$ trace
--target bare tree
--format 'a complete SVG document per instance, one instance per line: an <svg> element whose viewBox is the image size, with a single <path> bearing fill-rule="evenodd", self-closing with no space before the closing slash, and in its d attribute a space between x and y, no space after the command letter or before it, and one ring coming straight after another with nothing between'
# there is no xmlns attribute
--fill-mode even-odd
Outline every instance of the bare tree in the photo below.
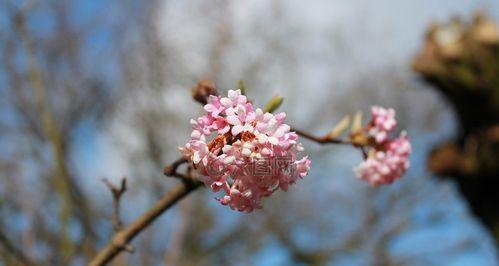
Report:
<svg viewBox="0 0 499 266"><path fill-rule="evenodd" d="M112 66L118 59L120 46L116 40L115 52L102 51L96 53L92 46L95 42L94 32L97 27L110 39L116 38L125 26L99 12L78 24L71 17L80 3L67 1L45 1L43 5L36 1L3 1L0 8L7 16L1 31L1 70L3 74L0 93L5 104L1 119L3 138L7 139L5 156L17 158L23 162L16 173L3 172L1 177L9 182L17 180L23 194L18 194L14 191L4 191L3 196L22 208L12 209L2 215L19 216L15 221L2 223L2 230L10 234L3 237L6 249L12 251L11 239L26 239L19 249L30 253L30 259L18 252L13 252L22 261L32 260L37 263L69 264L76 260L93 256L96 244L99 240L97 227L99 219L104 219L101 212L88 197L81 180L82 176L76 170L78 162L73 161L74 144L78 129L85 126L98 126L111 106L110 99L116 88L111 86L111 80L120 76L107 77L98 71ZM105 55L110 63L96 67L92 60ZM18 231L19 221L27 223L26 233ZM43 28L42 23L50 23L49 28ZM120 4L109 3L119 9ZM1 204L2 209L8 208L5 204Z"/></svg>

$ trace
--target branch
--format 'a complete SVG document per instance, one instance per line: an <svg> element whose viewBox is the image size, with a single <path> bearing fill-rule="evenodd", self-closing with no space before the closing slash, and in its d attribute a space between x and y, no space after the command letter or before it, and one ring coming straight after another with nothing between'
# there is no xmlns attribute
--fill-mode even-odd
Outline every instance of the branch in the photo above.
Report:
<svg viewBox="0 0 499 266"><path fill-rule="evenodd" d="M62 199L59 216L61 224L61 233L60 248L62 253L67 260L71 258L74 252L74 243L72 243L69 231L70 220L73 214L71 206L72 201L70 189L68 169L66 167L64 155L64 144L60 132L53 115L50 103L47 98L47 93L42 70L39 66L36 56L36 52L33 46L34 42L26 24L25 10L20 10L12 19L15 31L18 35L21 41L27 61L28 72L27 76L31 86L32 92L39 116L44 134L52 147L54 154L54 171L56 174L54 177L54 186L56 191Z"/></svg>
<svg viewBox="0 0 499 266"><path fill-rule="evenodd" d="M299 135L305 138L318 143L321 144L339 144L354 145L353 143L347 140L343 140L334 138L329 138L326 136L318 137L292 127L290 131L294 131Z"/></svg>
<svg viewBox="0 0 499 266"><path fill-rule="evenodd" d="M122 225L121 219L120 216L120 204L121 196L123 195L127 188L127 182L126 177L123 177L121 181L120 186L119 188L110 183L110 181L104 178L102 181L104 182L111 192L113 196L113 207L114 211L112 220L114 231L117 232L121 229Z"/></svg>
<svg viewBox="0 0 499 266"><path fill-rule="evenodd" d="M299 135L305 138L320 144L335 144L350 145L357 148L361 151L363 157L365 160L368 156L364 146L354 143L348 140L344 140L335 138L329 138L326 136L318 137L313 135L294 128L292 128L291 131L294 131Z"/></svg>
<svg viewBox="0 0 499 266"><path fill-rule="evenodd" d="M163 173L167 176L178 177L179 173L177 171L178 167L182 165L183 164L188 162L188 160L182 157L178 159L171 164L165 167Z"/></svg>
<svg viewBox="0 0 499 266"><path fill-rule="evenodd" d="M30 260L24 253L22 249L17 248L11 241L4 233L4 232L0 231L0 243L4 248L7 252L8 252L19 261L20 265L34 265Z"/></svg>
<svg viewBox="0 0 499 266"><path fill-rule="evenodd" d="M125 228L115 233L113 238L111 240L94 258L89 264L91 266L97 266L104 265L112 260L117 255L124 250L130 249L129 242L133 240L139 233L145 229L164 212L180 200L191 192L200 187L201 183L197 181L184 180L182 183L175 187L158 200L151 208Z"/></svg>

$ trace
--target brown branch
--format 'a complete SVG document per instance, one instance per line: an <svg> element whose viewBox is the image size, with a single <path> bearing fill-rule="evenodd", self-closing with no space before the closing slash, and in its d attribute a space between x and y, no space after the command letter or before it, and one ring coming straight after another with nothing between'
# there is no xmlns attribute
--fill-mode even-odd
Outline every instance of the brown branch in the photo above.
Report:
<svg viewBox="0 0 499 266"><path fill-rule="evenodd" d="M71 240L69 232L69 224L73 212L70 204L72 201L70 190L68 169L66 167L64 156L64 144L60 132L53 115L50 103L47 98L47 93L42 71L39 65L35 54L36 52L33 45L34 42L26 24L25 10L16 13L12 20L14 24L14 29L20 38L26 56L28 72L28 80L30 81L32 92L44 133L52 147L54 153L55 169L54 186L56 191L62 199L59 216L61 223L61 236L60 245L61 251L68 260L71 258L74 252L74 245Z"/></svg>
<svg viewBox="0 0 499 266"><path fill-rule="evenodd" d="M183 157L178 159L171 164L165 167L163 173L167 176L174 176L178 175L177 171L178 167L182 165L183 164L188 162L188 160Z"/></svg>
<svg viewBox="0 0 499 266"><path fill-rule="evenodd" d="M12 256L18 260L20 266L21 265L34 265L34 263L30 261L30 260L24 253L22 249L18 249L12 242L4 233L4 232L0 231L0 243L7 252Z"/></svg>
<svg viewBox="0 0 499 266"><path fill-rule="evenodd" d="M153 206L129 225L123 229L115 233L114 237L110 241L94 258L89 264L91 266L95 266L104 265L112 260L117 255L121 252L130 248L129 243L142 231L146 228L163 213L181 199L199 187L200 187L201 183L197 181L193 181L192 176L190 180L186 179L180 184L175 187L158 200Z"/></svg>
<svg viewBox="0 0 499 266"><path fill-rule="evenodd" d="M318 137L306 132L292 128L291 131L294 131L299 135L305 138L320 144L322 145L329 144L335 144L350 145L360 150L364 159L367 159L368 155L365 149L365 147L347 140L338 139L334 138L330 138L326 136Z"/></svg>
<svg viewBox="0 0 499 266"><path fill-rule="evenodd" d="M104 182L111 192L113 196L113 207L114 211L112 220L114 232L118 232L120 229L121 231L122 223L120 215L120 201L122 196L127 189L127 181L125 176L121 180L120 187L117 187L110 183L110 181L104 178L102 181Z"/></svg>
<svg viewBox="0 0 499 266"><path fill-rule="evenodd" d="M305 138L318 143L321 144L338 144L353 145L353 143L347 140L338 139L334 138L328 138L327 136L323 136L319 137L294 128L290 128L292 129L290 130L295 132L299 135Z"/></svg>

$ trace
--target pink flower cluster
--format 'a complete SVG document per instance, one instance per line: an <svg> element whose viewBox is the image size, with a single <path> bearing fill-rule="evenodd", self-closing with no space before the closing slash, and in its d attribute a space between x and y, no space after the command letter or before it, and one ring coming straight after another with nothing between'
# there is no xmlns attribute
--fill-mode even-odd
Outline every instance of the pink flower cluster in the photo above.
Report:
<svg viewBox="0 0 499 266"><path fill-rule="evenodd" d="M298 159L297 153L303 150L302 146L297 142L298 136L295 132L290 132L290 126L284 123L286 113L273 114L264 112L260 109L254 110L251 102L238 90L229 90L228 97L210 96L204 108L207 114L191 121L193 130L189 141L180 149L184 156L190 160L198 171L200 180L215 192L221 191L225 194L217 200L235 210L250 212L256 208L260 208L262 198L269 196L278 189L287 190L290 185L295 183L298 178L302 178L307 175L310 168L310 160L306 157Z"/></svg>
<svg viewBox="0 0 499 266"><path fill-rule="evenodd" d="M370 147L367 158L358 166L354 170L357 176L361 179L368 182L373 185L389 184L403 175L410 166L409 157L411 150L411 146L407 134L404 130L398 138L392 139L389 137L389 133L394 130L397 124L395 117L395 112L392 108L388 109L374 105L371 110L372 119L365 129L368 136L374 140Z"/></svg>

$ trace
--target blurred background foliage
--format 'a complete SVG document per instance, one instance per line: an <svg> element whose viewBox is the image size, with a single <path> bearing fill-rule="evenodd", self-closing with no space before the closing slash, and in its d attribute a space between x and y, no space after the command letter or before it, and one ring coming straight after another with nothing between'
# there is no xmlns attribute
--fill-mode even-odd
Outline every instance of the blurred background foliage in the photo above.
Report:
<svg viewBox="0 0 499 266"><path fill-rule="evenodd" d="M82 1L78 0L0 1L0 256L2 265L84 265L112 235L112 196L100 179L107 176L113 183L126 174L130 186L122 201L124 223L130 222L177 182L162 176L163 166L180 156L176 148L188 139L190 118L201 114L201 108L190 97L190 88L203 78L213 80L221 91L237 86L239 78L245 81L248 96L261 106L276 93L286 98L280 109L287 112L291 126L319 134L326 132L344 115L377 104L396 108L401 127L409 130L415 148L409 174L390 187L371 188L355 179L351 170L362 158L349 147L325 147L303 140L313 162L311 173L288 193L279 193L265 201L263 209L250 214L237 213L219 205L209 191L198 191L167 212L134 242L134 254L122 253L112 264L118 265L497 265L497 247L490 232L497 229L497 192L498 61L497 28L499 5L496 1L389 1L274 1L128 0ZM471 20L476 8L488 11ZM427 165L435 174L452 178L441 180L425 169ZM463 17L446 23L456 13ZM440 23L430 25L434 18Z"/></svg>

